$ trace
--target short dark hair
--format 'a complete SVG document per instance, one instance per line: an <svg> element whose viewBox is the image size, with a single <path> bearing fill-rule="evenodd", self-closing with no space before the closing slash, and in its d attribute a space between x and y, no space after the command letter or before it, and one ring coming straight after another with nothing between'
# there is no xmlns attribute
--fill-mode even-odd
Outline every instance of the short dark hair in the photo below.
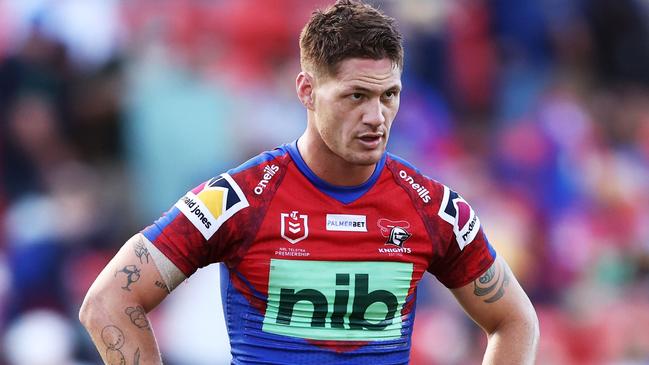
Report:
<svg viewBox="0 0 649 365"><path fill-rule="evenodd" d="M354 0L339 0L334 4L324 10L320 9L313 12L310 19L303 29L300 36L300 61L303 69L335 76L339 62L349 58L363 58L376 59L389 58L398 69L403 69L403 53L402 36L397 27L396 21L370 5Z"/></svg>

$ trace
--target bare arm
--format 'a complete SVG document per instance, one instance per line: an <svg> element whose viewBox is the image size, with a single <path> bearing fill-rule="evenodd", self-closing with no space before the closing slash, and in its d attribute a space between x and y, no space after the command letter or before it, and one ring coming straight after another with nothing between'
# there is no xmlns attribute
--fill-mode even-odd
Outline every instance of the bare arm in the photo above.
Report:
<svg viewBox="0 0 649 365"><path fill-rule="evenodd" d="M514 365L529 364L534 363L537 348L540 334L538 320L533 306L506 263L502 258L498 257L492 266L475 281L463 287L451 290L456 298L468 314L486 333L488 337L488 343L482 364Z"/></svg>
<svg viewBox="0 0 649 365"><path fill-rule="evenodd" d="M81 321L89 333L105 364L117 365L161 364L161 359L154 335L146 314L163 300L168 294L168 290L146 246L146 239L139 234L128 240L100 274L90 288L83 302L79 315Z"/></svg>

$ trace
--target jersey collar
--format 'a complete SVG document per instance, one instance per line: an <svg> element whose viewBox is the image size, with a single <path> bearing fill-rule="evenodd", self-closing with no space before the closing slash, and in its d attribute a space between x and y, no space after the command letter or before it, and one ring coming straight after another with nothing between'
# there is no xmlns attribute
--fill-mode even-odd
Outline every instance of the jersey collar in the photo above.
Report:
<svg viewBox="0 0 649 365"><path fill-rule="evenodd" d="M349 204L363 196L377 181L382 171L385 164L387 154L385 152L377 164L373 173L367 181L359 185L353 186L339 186L331 184L323 180L319 177L307 166L300 153L297 146L297 139L290 144L286 144L282 147L287 150L298 169L312 184L322 192L344 204Z"/></svg>

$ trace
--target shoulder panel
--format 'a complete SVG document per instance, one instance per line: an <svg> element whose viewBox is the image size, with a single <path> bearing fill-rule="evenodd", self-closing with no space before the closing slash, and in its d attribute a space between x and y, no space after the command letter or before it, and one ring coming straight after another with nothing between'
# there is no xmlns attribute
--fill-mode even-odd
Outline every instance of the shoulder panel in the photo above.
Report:
<svg viewBox="0 0 649 365"><path fill-rule="evenodd" d="M286 165L290 160L287 153L277 150L263 153L238 167L200 184L186 194L162 217L143 231L144 235L188 277L199 268L215 262L232 262L244 253L243 249L245 245L252 241L265 214L268 204L281 181Z"/></svg>
<svg viewBox="0 0 649 365"><path fill-rule="evenodd" d="M425 176L416 168L408 162L390 154L386 166L392 174L396 183L403 188L410 197L412 203L422 219L431 240L438 241L440 236L444 236L444 231L449 229L440 225L440 220L438 219L437 212L443 198L444 190L444 186L436 181ZM445 250L438 245L434 245L434 250Z"/></svg>
<svg viewBox="0 0 649 365"><path fill-rule="evenodd" d="M425 176L417 168L402 160L392 157L387 164L395 180L409 195L414 206L421 217L429 235L433 249L433 254L428 271L435 275L446 286L450 288L460 287L477 278L495 259L496 253L490 245L481 227L479 218L469 204L458 194L443 184Z"/></svg>
<svg viewBox="0 0 649 365"><path fill-rule="evenodd" d="M270 151L266 151L250 159L244 163L239 166L228 171L229 174L233 175L238 173L249 169L262 164L273 160L278 159L288 154L288 152L285 147L286 146L282 146Z"/></svg>
<svg viewBox="0 0 649 365"><path fill-rule="evenodd" d="M228 173L242 190L243 195L248 198L252 205L256 205L263 202L266 198L270 198L282 179L285 173L287 165L292 161L290 156L284 148L281 147L272 151L266 151L253 158L236 168L229 170Z"/></svg>
<svg viewBox="0 0 649 365"><path fill-rule="evenodd" d="M255 238L266 214L268 208L287 171L288 167L292 160L289 154L284 149L280 148L273 151L265 152L234 169L230 170L228 174L240 189L242 194L248 203L250 208L241 211L228 221L212 240L220 249L220 257L230 268L239 261ZM223 243L227 242L227 246Z"/></svg>
<svg viewBox="0 0 649 365"><path fill-rule="evenodd" d="M471 206L457 193L444 185L444 194L438 212L439 217L453 226L453 231L460 249L461 250L475 239L480 228L480 220Z"/></svg>

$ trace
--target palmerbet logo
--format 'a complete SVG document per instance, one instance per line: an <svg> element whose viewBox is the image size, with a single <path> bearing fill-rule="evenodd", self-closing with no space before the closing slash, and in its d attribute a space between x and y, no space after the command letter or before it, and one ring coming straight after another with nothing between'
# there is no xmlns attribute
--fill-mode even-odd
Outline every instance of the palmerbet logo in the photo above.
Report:
<svg viewBox="0 0 649 365"><path fill-rule="evenodd" d="M345 262L272 259L270 268L268 298L263 327L263 331L287 336L323 340L351 340L374 341L400 338L402 325L401 313L410 285L413 269L412 263L389 262Z"/></svg>

